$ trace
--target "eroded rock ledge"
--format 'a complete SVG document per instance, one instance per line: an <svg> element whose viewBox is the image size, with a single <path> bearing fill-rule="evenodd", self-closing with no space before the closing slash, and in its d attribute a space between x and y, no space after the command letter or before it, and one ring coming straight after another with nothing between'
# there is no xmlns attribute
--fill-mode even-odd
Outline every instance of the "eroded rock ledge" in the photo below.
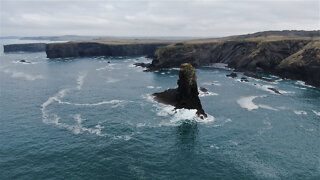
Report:
<svg viewBox="0 0 320 180"><path fill-rule="evenodd" d="M174 89L169 89L163 92L153 94L154 98L156 101L164 104L168 104L174 106L178 109L183 109L181 108L190 109L195 109L197 110L197 114L200 118L204 118L208 116L207 115L204 111L201 104L200 100L198 96L199 94L197 84L197 78L195 72L195 71L192 65L188 63L185 63L181 65L179 73L178 88Z"/></svg>

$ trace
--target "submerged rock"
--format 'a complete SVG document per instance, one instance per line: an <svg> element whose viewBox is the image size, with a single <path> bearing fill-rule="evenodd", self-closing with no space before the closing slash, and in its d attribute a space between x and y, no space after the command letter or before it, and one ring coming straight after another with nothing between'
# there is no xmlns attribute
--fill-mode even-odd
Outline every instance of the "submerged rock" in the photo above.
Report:
<svg viewBox="0 0 320 180"><path fill-rule="evenodd" d="M281 94L279 91L274 88L267 88L270 90L276 93L277 94Z"/></svg>
<svg viewBox="0 0 320 180"><path fill-rule="evenodd" d="M202 87L200 87L199 90L205 93L209 91L205 88L203 87Z"/></svg>
<svg viewBox="0 0 320 180"><path fill-rule="evenodd" d="M239 80L241 80L241 82L249 82L249 80L247 78L243 77Z"/></svg>
<svg viewBox="0 0 320 180"><path fill-rule="evenodd" d="M236 78L237 76L237 74L233 72L230 74L226 75L227 77Z"/></svg>
<svg viewBox="0 0 320 180"><path fill-rule="evenodd" d="M245 71L244 75L249 77L257 79L268 82L275 82L273 80L267 79L263 77L258 76L252 73L246 72Z"/></svg>
<svg viewBox="0 0 320 180"><path fill-rule="evenodd" d="M207 116L202 107L200 100L198 96L199 94L197 84L197 80L196 76L195 71L192 65L188 63L185 63L181 65L179 73L178 88L174 89L169 89L163 92L159 93L154 93L153 95L155 100L161 103L172 105L179 109L185 108L186 109L197 109L197 115L202 118L207 117Z"/></svg>
<svg viewBox="0 0 320 180"><path fill-rule="evenodd" d="M27 61L23 59L21 60L20 60L17 62L24 63L32 63Z"/></svg>

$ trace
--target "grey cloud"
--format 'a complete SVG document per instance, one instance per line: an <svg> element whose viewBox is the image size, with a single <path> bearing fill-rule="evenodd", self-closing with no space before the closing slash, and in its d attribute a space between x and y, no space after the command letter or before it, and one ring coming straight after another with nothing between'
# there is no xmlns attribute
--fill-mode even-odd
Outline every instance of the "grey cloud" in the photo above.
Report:
<svg viewBox="0 0 320 180"><path fill-rule="evenodd" d="M22 0L0 0L1 10L0 14L1 36L14 35L22 36L55 35L73 34L84 35L127 36L223 36L227 35L248 33L257 31L270 30L297 29L312 30L319 29L319 0L270 1L264 0L253 1L251 0L242 1L230 0L221 0L217 1L209 0L190 0L186 1L178 0L164 0L160 1L144 0L131 1L127 0L109 1L98 1L94 0L88 1L81 0L73 1L51 0L38 1Z"/></svg>

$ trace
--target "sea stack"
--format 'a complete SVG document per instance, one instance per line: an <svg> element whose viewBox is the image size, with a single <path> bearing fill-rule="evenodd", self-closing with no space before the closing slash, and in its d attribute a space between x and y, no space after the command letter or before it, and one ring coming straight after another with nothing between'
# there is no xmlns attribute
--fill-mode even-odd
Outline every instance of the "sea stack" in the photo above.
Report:
<svg viewBox="0 0 320 180"><path fill-rule="evenodd" d="M199 94L197 84L197 79L194 67L189 63L185 63L181 65L179 73L178 88L174 89L169 89L163 92L153 94L155 100L158 102L175 106L176 109L183 109L181 108L190 109L195 109L197 110L197 114L200 118L204 118L207 117L207 116L202 107L200 100L198 96Z"/></svg>

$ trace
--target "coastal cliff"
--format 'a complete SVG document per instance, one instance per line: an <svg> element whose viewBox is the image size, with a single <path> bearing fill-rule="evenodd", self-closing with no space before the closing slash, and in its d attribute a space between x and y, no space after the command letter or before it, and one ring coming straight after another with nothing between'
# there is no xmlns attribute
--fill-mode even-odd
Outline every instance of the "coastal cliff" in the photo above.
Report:
<svg viewBox="0 0 320 180"><path fill-rule="evenodd" d="M46 44L44 43L31 43L27 44L14 44L4 45L4 51L5 53L14 52L41 52L45 51Z"/></svg>
<svg viewBox="0 0 320 180"><path fill-rule="evenodd" d="M237 71L243 71L262 72L274 74L281 77L304 81L309 84L320 87L320 40L311 38L275 38L271 37L269 38L244 39L208 42L204 43L198 42L186 43L181 45L164 47L158 48L155 53L155 57L152 63L149 67L149 70L165 68L178 67L183 63L190 63L196 67L209 65L215 63L226 63L229 67L233 68Z"/></svg>
<svg viewBox="0 0 320 180"><path fill-rule="evenodd" d="M156 49L162 46L166 46L170 43L112 43L90 42L70 42L66 43L54 43L46 45L46 52L48 58L55 58L78 57L101 56L139 56L144 55L149 56L153 56Z"/></svg>

